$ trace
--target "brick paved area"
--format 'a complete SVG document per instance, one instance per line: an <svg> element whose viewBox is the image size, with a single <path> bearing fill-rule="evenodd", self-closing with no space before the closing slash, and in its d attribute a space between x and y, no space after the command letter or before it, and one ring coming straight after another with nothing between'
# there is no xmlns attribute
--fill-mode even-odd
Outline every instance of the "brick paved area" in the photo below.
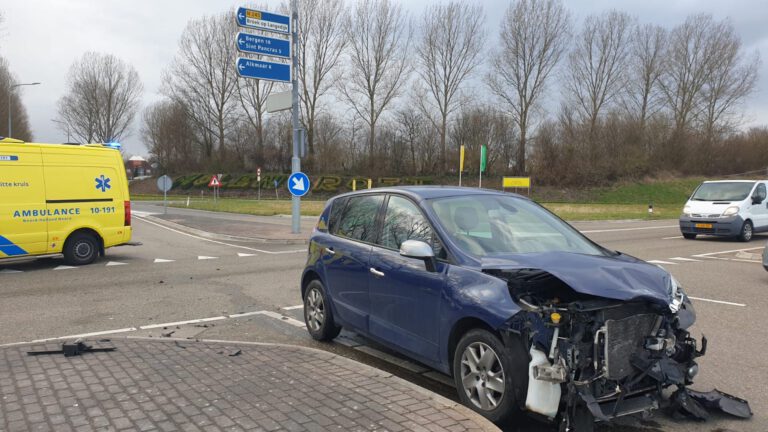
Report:
<svg viewBox="0 0 768 432"><path fill-rule="evenodd" d="M309 431L330 430L357 431L378 430L401 431L485 431L497 429L472 411L387 373L327 352L292 346L140 339L128 338L99 343L91 342L95 346L115 346L117 351L70 357L60 355L28 356L25 352L61 348L57 343L17 345L0 349L0 431L219 431Z"/></svg>

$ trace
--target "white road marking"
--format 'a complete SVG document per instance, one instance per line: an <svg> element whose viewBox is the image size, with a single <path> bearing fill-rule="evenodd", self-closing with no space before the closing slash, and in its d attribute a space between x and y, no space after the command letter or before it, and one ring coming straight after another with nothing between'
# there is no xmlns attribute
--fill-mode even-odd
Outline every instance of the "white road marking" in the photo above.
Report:
<svg viewBox="0 0 768 432"><path fill-rule="evenodd" d="M23 273L23 271L11 269L2 269L4 270L0 270L0 274L8 274Z"/></svg>
<svg viewBox="0 0 768 432"><path fill-rule="evenodd" d="M174 260L165 259L157 258L152 262L155 263L168 263L176 261Z"/></svg>
<svg viewBox="0 0 768 432"><path fill-rule="evenodd" d="M127 265L127 263L113 261L109 261L106 265L107 266L114 266Z"/></svg>
<svg viewBox="0 0 768 432"><path fill-rule="evenodd" d="M305 327L305 322L297 320L293 318L285 316L275 312L269 311L262 311L262 315L277 319L297 327Z"/></svg>
<svg viewBox="0 0 768 432"><path fill-rule="evenodd" d="M625 228L610 229L592 230L586 230L580 232L582 233L599 233L618 232L631 231L646 230L661 229L678 228L678 225L671 226L659 226L647 227Z"/></svg>
<svg viewBox="0 0 768 432"><path fill-rule="evenodd" d="M731 302L718 300L709 299L701 298L690 296L688 296L690 299L695 300L714 303L721 304L743 307L747 306L744 304Z"/></svg>
<svg viewBox="0 0 768 432"><path fill-rule="evenodd" d="M662 238L662 240L679 239L683 238L683 236L681 235L679 236L666 237Z"/></svg>
<svg viewBox="0 0 768 432"><path fill-rule="evenodd" d="M206 318L196 319L181 321L166 323L147 325L137 327L140 330L144 330L160 328L178 326L190 324L196 324L227 319L229 316L218 316Z"/></svg>
<svg viewBox="0 0 768 432"><path fill-rule="evenodd" d="M694 258L710 257L713 255L741 252L753 250L764 249L764 246L749 248L722 251L707 253L692 255Z"/></svg>
<svg viewBox="0 0 768 432"><path fill-rule="evenodd" d="M62 265L61 265L57 267L52 270L61 270L74 269L78 268L78 267Z"/></svg>
<svg viewBox="0 0 768 432"><path fill-rule="evenodd" d="M103 331L73 335L43 339L33 340L32 343L45 342L60 339L74 339L91 337L112 334L129 332L138 330L137 328L132 327L126 328L113 330Z"/></svg>
<svg viewBox="0 0 768 432"><path fill-rule="evenodd" d="M205 241L231 247L254 251L267 254L276 255L298 253L305 253L307 249L282 251L270 251L253 248L245 246L237 245L219 241L206 238L183 232L139 217L137 220L154 225L167 230L183 235Z"/></svg>
<svg viewBox="0 0 768 432"><path fill-rule="evenodd" d="M301 309L305 306L302 304L300 305L291 306L285 307L280 308L283 310L292 310Z"/></svg>
<svg viewBox="0 0 768 432"><path fill-rule="evenodd" d="M218 259L218 257L204 256L198 256L198 260L211 260Z"/></svg>
<svg viewBox="0 0 768 432"><path fill-rule="evenodd" d="M143 217L151 216L161 214L159 213L148 212L144 211L132 210L131 213L132 216Z"/></svg>
<svg viewBox="0 0 768 432"><path fill-rule="evenodd" d="M701 260L694 259L682 257L674 257L669 259L679 261L686 262L701 262Z"/></svg>
<svg viewBox="0 0 768 432"><path fill-rule="evenodd" d="M249 257L256 256L256 254L244 253L240 253L240 251L237 255L239 256L237 257Z"/></svg>
<svg viewBox="0 0 768 432"><path fill-rule="evenodd" d="M667 265L677 265L678 263L671 262L659 260L648 260L647 262L649 263Z"/></svg>

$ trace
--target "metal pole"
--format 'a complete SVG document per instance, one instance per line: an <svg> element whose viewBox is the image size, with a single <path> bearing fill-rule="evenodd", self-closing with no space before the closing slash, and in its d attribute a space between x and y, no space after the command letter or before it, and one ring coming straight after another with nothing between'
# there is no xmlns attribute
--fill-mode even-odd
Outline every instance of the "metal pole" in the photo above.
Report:
<svg viewBox="0 0 768 432"><path fill-rule="evenodd" d="M298 59L297 55L298 47L298 0L292 0L292 17L291 21L292 37L291 44L292 68L292 117L293 139L293 153L291 163L292 173L296 173L301 171L300 155L299 116L299 102L298 73ZM292 196L292 233L300 233L300 197L296 196Z"/></svg>

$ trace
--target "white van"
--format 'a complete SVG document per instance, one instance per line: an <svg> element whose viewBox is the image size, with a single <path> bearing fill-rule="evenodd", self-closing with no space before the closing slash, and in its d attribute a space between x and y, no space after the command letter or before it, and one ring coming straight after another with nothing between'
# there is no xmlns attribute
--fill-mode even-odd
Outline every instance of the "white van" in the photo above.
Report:
<svg viewBox="0 0 768 432"><path fill-rule="evenodd" d="M768 181L746 180L723 180L719 181L706 181L699 185L687 202L679 220L680 230L685 239L694 239L700 234L735 237L744 242L750 241L754 233L768 231L768 204L766 190Z"/></svg>

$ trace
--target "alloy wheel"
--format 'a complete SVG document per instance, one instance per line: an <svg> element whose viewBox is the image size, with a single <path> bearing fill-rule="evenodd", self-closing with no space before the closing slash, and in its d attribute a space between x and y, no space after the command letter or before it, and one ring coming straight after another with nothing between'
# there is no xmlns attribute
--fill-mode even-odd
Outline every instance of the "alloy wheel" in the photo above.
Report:
<svg viewBox="0 0 768 432"><path fill-rule="evenodd" d="M325 319L325 311L323 298L321 293L317 289L313 288L307 294L307 299L305 309L305 318L312 331L319 331L323 326Z"/></svg>
<svg viewBox="0 0 768 432"><path fill-rule="evenodd" d="M465 392L470 401L478 408L487 411L495 409L503 398L505 390L505 377L503 368L499 357L490 346L482 342L474 342L466 347L461 358L461 381Z"/></svg>

